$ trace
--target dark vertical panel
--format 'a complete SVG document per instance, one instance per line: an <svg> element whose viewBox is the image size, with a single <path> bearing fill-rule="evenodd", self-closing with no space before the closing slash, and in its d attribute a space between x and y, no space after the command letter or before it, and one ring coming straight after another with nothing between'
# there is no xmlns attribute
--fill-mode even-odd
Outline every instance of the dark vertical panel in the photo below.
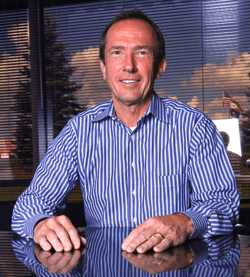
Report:
<svg viewBox="0 0 250 277"><path fill-rule="evenodd" d="M36 168L39 162L44 155L47 147L46 138L46 114L44 76L43 55L44 57L43 44L43 10L41 5L41 1L37 0L29 0L29 15L30 37L30 57L31 79L32 110L32 119L33 141L33 159L34 169Z"/></svg>

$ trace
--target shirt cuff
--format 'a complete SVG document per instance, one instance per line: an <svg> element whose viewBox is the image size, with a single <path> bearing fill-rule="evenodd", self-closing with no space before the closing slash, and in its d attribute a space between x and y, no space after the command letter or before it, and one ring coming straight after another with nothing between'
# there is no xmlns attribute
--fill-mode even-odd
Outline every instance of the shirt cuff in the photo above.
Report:
<svg viewBox="0 0 250 277"><path fill-rule="evenodd" d="M31 238L33 239L34 237L34 228L36 224L39 220L44 219L50 217L49 215L45 214L40 214L42 215L38 215L33 217L27 221L25 225L23 230L25 234L26 234Z"/></svg>
<svg viewBox="0 0 250 277"><path fill-rule="evenodd" d="M190 237L190 239L196 238L201 236L205 233L207 232L207 226L208 228L207 220L206 218L197 212L193 211L186 211L182 212L178 212L186 215L193 221L194 225L194 230Z"/></svg>

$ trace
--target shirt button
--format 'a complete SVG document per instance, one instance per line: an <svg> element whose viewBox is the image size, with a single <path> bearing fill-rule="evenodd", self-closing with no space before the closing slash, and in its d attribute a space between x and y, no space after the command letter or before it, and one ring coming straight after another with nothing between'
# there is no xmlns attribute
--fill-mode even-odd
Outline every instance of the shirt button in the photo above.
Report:
<svg viewBox="0 0 250 277"><path fill-rule="evenodd" d="M133 220L136 224L137 221L137 218L135 216Z"/></svg>
<svg viewBox="0 0 250 277"><path fill-rule="evenodd" d="M135 162L133 161L131 165L134 169L135 167Z"/></svg>
<svg viewBox="0 0 250 277"><path fill-rule="evenodd" d="M131 193L134 195L136 195L136 190L135 190Z"/></svg>

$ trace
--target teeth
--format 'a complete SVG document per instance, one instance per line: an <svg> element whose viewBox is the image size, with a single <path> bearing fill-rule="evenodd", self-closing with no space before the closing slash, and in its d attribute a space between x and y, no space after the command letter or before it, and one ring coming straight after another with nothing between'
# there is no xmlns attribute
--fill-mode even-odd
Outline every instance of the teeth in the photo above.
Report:
<svg viewBox="0 0 250 277"><path fill-rule="evenodd" d="M122 82L127 83L134 83L138 81L136 80L122 80Z"/></svg>

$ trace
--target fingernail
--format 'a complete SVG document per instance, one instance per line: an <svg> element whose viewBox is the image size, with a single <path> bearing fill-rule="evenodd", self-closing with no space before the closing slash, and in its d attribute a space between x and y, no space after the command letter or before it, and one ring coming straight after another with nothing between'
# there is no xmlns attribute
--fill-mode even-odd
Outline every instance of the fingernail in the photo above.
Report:
<svg viewBox="0 0 250 277"><path fill-rule="evenodd" d="M63 247L60 246L55 249L57 251L55 252L60 252L64 250ZM67 251L67 250L66 249L66 251Z"/></svg>
<svg viewBox="0 0 250 277"><path fill-rule="evenodd" d="M75 244L74 247L74 249L79 249L80 247L80 245L79 244Z"/></svg>
<svg viewBox="0 0 250 277"><path fill-rule="evenodd" d="M141 246L137 248L138 253L139 252L143 252L144 250L144 248L145 247Z"/></svg>
<svg viewBox="0 0 250 277"><path fill-rule="evenodd" d="M126 248L127 252L133 252L134 251L133 247L129 246L128 246L127 250Z"/></svg>
<svg viewBox="0 0 250 277"><path fill-rule="evenodd" d="M126 243L122 243L121 247L124 251L126 249L128 245Z"/></svg>

